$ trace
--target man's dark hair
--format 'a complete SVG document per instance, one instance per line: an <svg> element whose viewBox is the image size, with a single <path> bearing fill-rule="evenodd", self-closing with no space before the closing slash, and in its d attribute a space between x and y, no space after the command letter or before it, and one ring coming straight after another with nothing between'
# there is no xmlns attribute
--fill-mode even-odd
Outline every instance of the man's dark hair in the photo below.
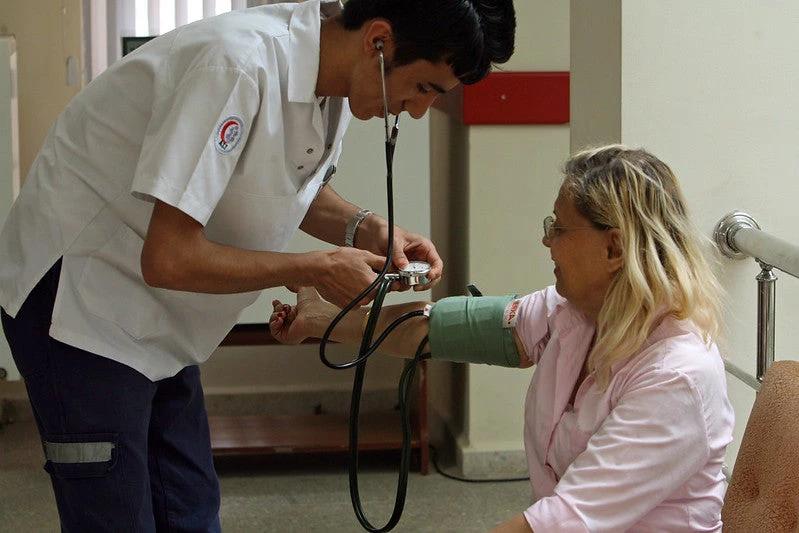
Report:
<svg viewBox="0 0 799 533"><path fill-rule="evenodd" d="M366 21L377 18L384 18L392 25L395 50L393 65L400 66L420 59L436 63L442 60L452 66L454 74L464 84L472 84L487 76L493 64L506 62L513 53L516 22L512 0L350 0L345 2L342 14L342 24L346 30L358 30Z"/></svg>

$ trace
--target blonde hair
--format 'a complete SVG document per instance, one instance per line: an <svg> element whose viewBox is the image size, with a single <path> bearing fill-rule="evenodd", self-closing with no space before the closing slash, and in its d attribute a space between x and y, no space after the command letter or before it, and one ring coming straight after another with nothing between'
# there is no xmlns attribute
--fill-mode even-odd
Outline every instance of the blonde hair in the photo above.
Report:
<svg viewBox="0 0 799 533"><path fill-rule="evenodd" d="M632 149L619 144L585 150L571 157L565 164L562 191L582 215L599 227L618 228L621 234L623 266L611 283L598 317L596 338L588 360L589 370L595 373L598 385L604 391L610 383L612 364L637 352L654 329L666 316L692 320L704 342L710 345L718 337L721 289L703 254L700 243L702 236L688 218L683 197L673 172L666 164L642 149Z"/></svg>

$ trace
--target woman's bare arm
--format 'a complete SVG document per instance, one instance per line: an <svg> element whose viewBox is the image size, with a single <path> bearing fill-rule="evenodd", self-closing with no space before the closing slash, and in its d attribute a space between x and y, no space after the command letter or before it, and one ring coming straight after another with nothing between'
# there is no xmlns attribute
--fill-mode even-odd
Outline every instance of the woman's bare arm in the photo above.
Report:
<svg viewBox="0 0 799 533"><path fill-rule="evenodd" d="M303 287L297 292L297 302L295 306L283 303L278 300L273 301L273 312L270 318L270 330L274 338L285 344L297 344L308 338L321 338L333 320L340 311L337 307L321 299L316 291L311 288ZM385 354L409 358L414 356L421 342L429 333L428 317L420 316L408 319L397 327L380 346L380 351ZM331 332L330 340L353 346L360 345L367 314L371 309L361 308L348 312ZM375 339L394 321L405 314L423 309L430 302L418 301L382 307L372 338ZM524 347L514 330L514 340L519 354L524 354ZM529 359L522 355L520 359L520 368L530 367ZM430 351L429 343L425 343L424 352Z"/></svg>

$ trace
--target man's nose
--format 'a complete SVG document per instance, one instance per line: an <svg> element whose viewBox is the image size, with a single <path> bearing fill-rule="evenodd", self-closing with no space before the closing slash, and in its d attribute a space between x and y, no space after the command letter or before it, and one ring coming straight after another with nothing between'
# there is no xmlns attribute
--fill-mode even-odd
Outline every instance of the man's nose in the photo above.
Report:
<svg viewBox="0 0 799 533"><path fill-rule="evenodd" d="M405 101L404 107L411 117L415 119L419 119L425 115L425 114L434 102L438 96L438 93L431 92L427 94L421 94L411 99Z"/></svg>

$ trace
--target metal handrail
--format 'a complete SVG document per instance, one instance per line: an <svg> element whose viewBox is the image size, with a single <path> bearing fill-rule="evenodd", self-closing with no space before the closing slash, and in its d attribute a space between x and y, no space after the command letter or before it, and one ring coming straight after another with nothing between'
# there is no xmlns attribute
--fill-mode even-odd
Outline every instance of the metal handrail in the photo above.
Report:
<svg viewBox="0 0 799 533"><path fill-rule="evenodd" d="M759 392L762 383L755 377L733 363L725 359L724 362L725 370L729 373L736 377L742 382L752 388L755 392Z"/></svg>
<svg viewBox="0 0 799 533"><path fill-rule="evenodd" d="M768 369L774 361L774 344L776 276L773 272L773 267L799 279L799 246L793 244L763 232L754 218L744 212L736 211L726 215L717 224L714 231L714 239L719 249L725 256L735 259L755 258L762 270L756 278L758 285L758 319L757 376L753 377L732 363L725 360L726 370L757 391Z"/></svg>
<svg viewBox="0 0 799 533"><path fill-rule="evenodd" d="M722 218L718 223L714 231L714 240L724 255L731 258L740 259L752 257L762 264L767 264L795 277L799 278L799 246L783 240L762 231L754 218L743 212L735 211Z"/></svg>

